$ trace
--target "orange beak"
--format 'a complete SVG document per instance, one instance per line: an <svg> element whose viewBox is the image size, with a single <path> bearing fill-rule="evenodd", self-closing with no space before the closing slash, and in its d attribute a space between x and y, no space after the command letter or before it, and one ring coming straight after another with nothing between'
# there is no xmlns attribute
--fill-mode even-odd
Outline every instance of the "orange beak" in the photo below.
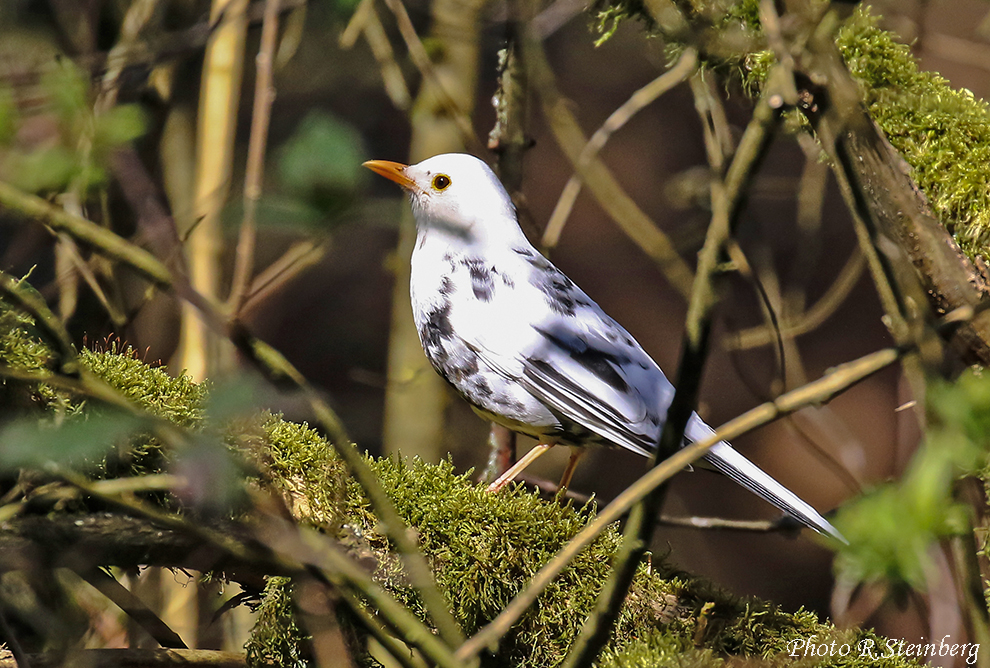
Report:
<svg viewBox="0 0 990 668"><path fill-rule="evenodd" d="M363 163L363 166L384 177L396 183L406 190L416 192L420 190L416 183L406 175L405 170L407 166L401 163L382 160L371 160Z"/></svg>

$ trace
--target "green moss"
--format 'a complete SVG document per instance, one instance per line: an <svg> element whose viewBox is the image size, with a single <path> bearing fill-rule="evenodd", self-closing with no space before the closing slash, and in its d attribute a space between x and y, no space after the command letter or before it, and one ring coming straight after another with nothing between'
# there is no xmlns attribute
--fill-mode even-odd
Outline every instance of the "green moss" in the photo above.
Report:
<svg viewBox="0 0 990 668"><path fill-rule="evenodd" d="M990 171L990 110L985 102L974 97L970 91L952 89L946 80L936 73L921 71L908 46L896 42L891 34L878 28L875 18L859 10L850 22L840 30L837 41L850 71L861 85L864 99L872 115L893 145L913 168L912 177L927 197L935 213L968 254L989 257L990 227Z"/></svg>
<svg viewBox="0 0 990 668"><path fill-rule="evenodd" d="M294 517L302 523L320 528L334 535L339 535L343 520L344 495L347 491L345 466L330 443L315 430L305 424L287 422L280 416L265 412L254 418L233 424L227 434L228 443L243 454L260 472L264 484L277 491Z"/></svg>
<svg viewBox="0 0 990 668"><path fill-rule="evenodd" d="M138 358L133 347L114 345L103 351L81 350L79 358L81 366L103 380L142 410L181 427L199 429L203 423L208 384L194 382L188 375L171 376L164 367L149 365ZM158 472L164 469L167 459L162 443L149 433L135 434L125 448L112 452L102 464L103 476Z"/></svg>
<svg viewBox="0 0 990 668"><path fill-rule="evenodd" d="M518 489L494 496L462 476L455 475L450 462L434 466L417 461L407 464L392 458L372 462L402 517L417 530L422 548L433 564L439 586L448 594L452 611L466 633L471 634L493 618L518 593L524 583L590 519L590 509L577 510L544 501L537 496ZM504 665L552 666L560 662L594 602L596 596L609 571L609 562L620 537L611 529L573 563L501 644L500 657ZM396 560L384 559L377 575L404 603L422 615L421 604L407 585ZM358 490L354 490L352 506L361 520L361 532L377 552L388 553L387 542L376 531L376 524ZM646 621L645 606L627 608L619 624L627 632L632 623ZM642 575L637 580L637 592L643 593Z"/></svg>
<svg viewBox="0 0 990 668"><path fill-rule="evenodd" d="M55 357L51 350L35 327L33 319L28 315L12 307L0 298L0 364L18 371L36 372L48 369L54 362ZM11 411L32 408L60 402L61 396L47 384L25 383L0 377L0 404ZM64 411L65 405L59 405Z"/></svg>
<svg viewBox="0 0 990 668"><path fill-rule="evenodd" d="M709 650L696 648L666 634L654 631L641 638L632 639L619 651L609 648L605 651L597 664L598 668L655 668L659 666L675 666L679 668L699 668L723 666L725 662Z"/></svg>
<svg viewBox="0 0 990 668"><path fill-rule="evenodd" d="M52 361L51 347L45 344L35 329L33 318L13 308L4 301L0 300L0 357L0 363L18 370L31 371L46 369Z"/></svg>
<svg viewBox="0 0 990 668"><path fill-rule="evenodd" d="M417 531L421 548L432 564L439 587L446 593L455 617L469 635L494 618L527 581L593 517L593 509L562 506L517 487L495 496L462 475L456 475L449 461L439 465L384 459L371 462L404 519ZM739 599L702 580L670 570L662 561L640 567L623 609L611 645L602 660L602 666L644 666L683 660L685 665L718 665L722 655L769 658L790 664L791 643L813 636L854 642L873 637L865 631L839 632L809 612L787 613L756 599ZM490 666L541 667L558 666L592 607L596 596L609 573L609 565L621 537L612 526L567 569L501 642ZM376 579L425 620L421 604L411 588L357 485L352 482L346 516L377 558ZM858 665L851 660L833 661L815 657L807 665ZM910 665L899 658L888 665Z"/></svg>
<svg viewBox="0 0 990 668"><path fill-rule="evenodd" d="M80 354L80 361L83 366L105 381L140 408L157 417L167 420L180 427L197 427L203 422L205 402L208 391L208 384L194 382L188 375L171 376L164 367L150 365L138 359L136 350L129 346L114 346L104 351L83 350Z"/></svg>
<svg viewBox="0 0 990 668"><path fill-rule="evenodd" d="M249 639L245 645L248 668L258 668L272 666L279 666L283 668L304 668L308 665L303 656L302 649L309 638L296 623L291 596L292 586L288 577L269 577L260 603L257 609L257 618Z"/></svg>

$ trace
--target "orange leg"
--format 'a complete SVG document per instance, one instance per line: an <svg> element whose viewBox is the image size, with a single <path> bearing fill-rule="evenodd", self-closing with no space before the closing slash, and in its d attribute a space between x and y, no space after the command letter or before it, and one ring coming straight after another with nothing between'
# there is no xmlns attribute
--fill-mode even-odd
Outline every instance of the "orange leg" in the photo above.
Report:
<svg viewBox="0 0 990 668"><path fill-rule="evenodd" d="M585 448L572 446L570 450L570 458L558 486L558 493L565 491L569 486L579 460L584 454Z"/></svg>
<svg viewBox="0 0 990 668"><path fill-rule="evenodd" d="M546 444L540 443L532 449L494 482L487 489L488 492L497 492L515 479L524 469L554 446L553 443Z"/></svg>

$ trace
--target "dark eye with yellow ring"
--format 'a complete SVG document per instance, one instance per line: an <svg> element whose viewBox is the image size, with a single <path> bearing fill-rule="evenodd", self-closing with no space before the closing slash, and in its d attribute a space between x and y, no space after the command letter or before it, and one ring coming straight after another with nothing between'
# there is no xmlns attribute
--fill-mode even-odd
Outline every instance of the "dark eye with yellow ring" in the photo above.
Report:
<svg viewBox="0 0 990 668"><path fill-rule="evenodd" d="M447 175L443 174L438 174L433 178L432 183L432 187L437 191L442 191L451 185L451 179Z"/></svg>

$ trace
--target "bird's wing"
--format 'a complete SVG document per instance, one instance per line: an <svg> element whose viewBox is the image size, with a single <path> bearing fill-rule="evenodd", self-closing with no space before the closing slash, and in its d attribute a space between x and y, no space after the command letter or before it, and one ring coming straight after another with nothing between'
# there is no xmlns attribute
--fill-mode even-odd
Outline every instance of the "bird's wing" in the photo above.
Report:
<svg viewBox="0 0 990 668"><path fill-rule="evenodd" d="M608 316L577 287L569 282L565 302L574 305L566 314L544 309L541 317L522 319L529 331L523 346L507 347L497 333L480 338L478 352L487 364L518 383L557 414L627 449L645 456L654 449L674 390L656 364L624 329Z"/></svg>

